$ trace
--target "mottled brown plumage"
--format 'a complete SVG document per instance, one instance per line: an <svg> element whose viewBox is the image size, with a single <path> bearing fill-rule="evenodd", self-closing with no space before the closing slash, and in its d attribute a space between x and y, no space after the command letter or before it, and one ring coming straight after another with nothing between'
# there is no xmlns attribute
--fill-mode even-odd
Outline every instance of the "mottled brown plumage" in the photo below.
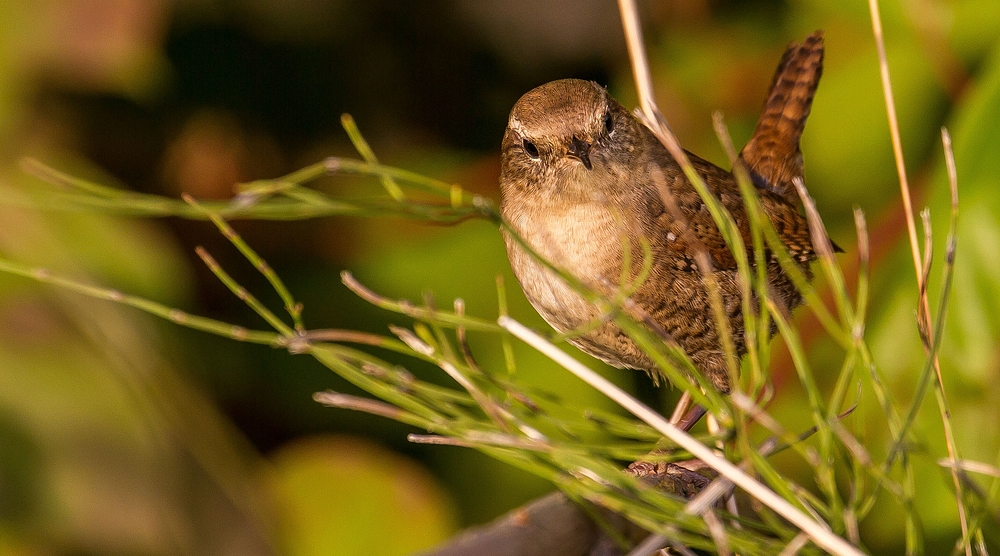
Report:
<svg viewBox="0 0 1000 556"><path fill-rule="evenodd" d="M548 83L526 93L514 106L502 144L502 214L516 232L542 256L596 288L610 292L621 283L627 248L631 262L624 274L632 281L642 267L642 238L648 240L652 255L652 272L630 297L640 312L649 317L689 354L697 367L722 393L730 389L730 381L707 293L696 260L699 252L708 254L739 355L745 353L741 299L735 261L702 200L669 153L645 126L594 82L568 79ZM806 221L798 209L792 179L803 175L799 141L821 71L823 50L822 32L815 32L800 45L791 45L783 58L753 137L739 155L753 178L766 214L806 275L815 256ZM556 330L569 331L602 319L604 315L507 237L507 250L515 273L532 305ZM613 365L645 370L657 379L659 372L651 360L614 324L607 322L570 341L586 352ZM750 241L749 225L734 175L690 153L691 162L713 193L733 216L747 245ZM802 297L774 260L767 263L767 278L774 295L791 308L799 304ZM669 192L666 198L660 195L663 185Z"/></svg>

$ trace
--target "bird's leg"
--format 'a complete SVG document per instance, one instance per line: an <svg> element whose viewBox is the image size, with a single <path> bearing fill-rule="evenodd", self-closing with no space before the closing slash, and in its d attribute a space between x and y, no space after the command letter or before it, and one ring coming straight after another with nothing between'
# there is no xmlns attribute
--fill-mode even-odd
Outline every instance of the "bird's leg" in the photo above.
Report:
<svg viewBox="0 0 1000 556"><path fill-rule="evenodd" d="M700 419L706 412L705 408L696 404L692 404L692 397L686 390L678 401L670 418L670 423L685 432L689 431Z"/></svg>
<svg viewBox="0 0 1000 556"><path fill-rule="evenodd" d="M702 406L698 404L693 404L687 411L677 422L675 426L681 430L687 432L705 415L706 409Z"/></svg>

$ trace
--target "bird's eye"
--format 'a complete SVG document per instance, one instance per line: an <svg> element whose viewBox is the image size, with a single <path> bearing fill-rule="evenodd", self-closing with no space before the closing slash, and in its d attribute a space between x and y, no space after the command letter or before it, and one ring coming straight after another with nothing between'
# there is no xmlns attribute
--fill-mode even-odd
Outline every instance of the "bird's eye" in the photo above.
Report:
<svg viewBox="0 0 1000 556"><path fill-rule="evenodd" d="M614 128L614 122L610 110L604 114L604 126L607 133L611 133Z"/></svg>
<svg viewBox="0 0 1000 556"><path fill-rule="evenodd" d="M539 159L539 152L535 144L527 139L522 140L522 147L529 157L536 160Z"/></svg>

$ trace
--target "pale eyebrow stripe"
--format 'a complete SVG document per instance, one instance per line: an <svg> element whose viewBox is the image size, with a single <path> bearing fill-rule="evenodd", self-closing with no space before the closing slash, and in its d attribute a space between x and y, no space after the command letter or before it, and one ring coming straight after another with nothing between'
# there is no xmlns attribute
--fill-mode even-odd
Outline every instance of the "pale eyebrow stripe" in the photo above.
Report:
<svg viewBox="0 0 1000 556"><path fill-rule="evenodd" d="M520 136L524 137L524 128L522 124L515 116L511 115L509 121L509 127L514 131Z"/></svg>

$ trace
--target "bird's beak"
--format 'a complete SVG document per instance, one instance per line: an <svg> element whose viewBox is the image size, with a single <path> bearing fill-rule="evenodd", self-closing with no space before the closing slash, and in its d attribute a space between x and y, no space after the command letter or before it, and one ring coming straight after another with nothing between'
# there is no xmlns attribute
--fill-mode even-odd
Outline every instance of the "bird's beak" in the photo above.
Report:
<svg viewBox="0 0 1000 556"><path fill-rule="evenodd" d="M591 145L587 142L574 137L567 152L569 156L576 158L581 161L588 170L592 170L592 164L590 160L590 153Z"/></svg>

